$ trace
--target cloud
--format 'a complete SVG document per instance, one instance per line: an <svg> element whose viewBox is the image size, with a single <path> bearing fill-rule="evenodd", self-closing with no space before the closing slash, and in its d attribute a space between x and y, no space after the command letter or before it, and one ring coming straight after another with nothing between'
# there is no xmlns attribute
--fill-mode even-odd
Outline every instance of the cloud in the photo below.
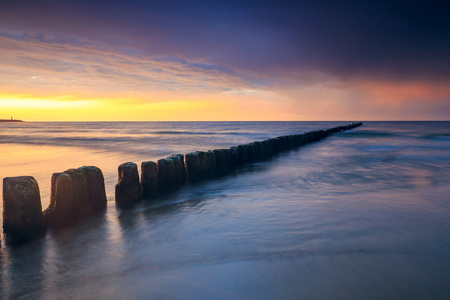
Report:
<svg viewBox="0 0 450 300"><path fill-rule="evenodd" d="M203 92L212 91L225 91L245 87L251 83L244 78L223 67L196 61L190 61L174 57L166 58L157 57L153 58L143 58L124 54L105 47L98 48L89 43L84 44L79 39L73 44L70 39L63 40L48 38L43 35L35 36L30 34L20 35L15 35L0 33L0 67L3 72L3 78L7 80L7 86L15 85L19 87L31 87L37 85L41 88L59 88L63 86L68 89L103 89L111 91L139 91L144 92L154 90L182 90ZM39 80L29 81L30 77Z"/></svg>
<svg viewBox="0 0 450 300"><path fill-rule="evenodd" d="M198 1L194 3L183 1L46 1L35 2L3 1L0 5L0 17L3 30L12 34L33 30L28 38L50 44L91 45L96 48L102 47L127 55L144 58L164 57L182 65L188 62L199 68L240 75L248 80L253 79L268 80L274 78L287 84L298 84L322 81L332 78L343 81L359 78L391 79L400 81L415 80L429 81L450 79L450 22L447 15L450 5L448 1L364 1Z"/></svg>

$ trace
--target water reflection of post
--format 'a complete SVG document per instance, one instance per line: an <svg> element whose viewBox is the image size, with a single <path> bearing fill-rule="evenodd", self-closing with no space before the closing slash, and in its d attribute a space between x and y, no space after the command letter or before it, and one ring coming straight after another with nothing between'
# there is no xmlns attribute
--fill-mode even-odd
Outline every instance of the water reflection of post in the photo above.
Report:
<svg viewBox="0 0 450 300"><path fill-rule="evenodd" d="M142 258L135 254L142 253L136 250L142 248L143 252L147 251L147 245L143 249L139 244L141 241L141 234L145 233L149 230L138 225L143 222L141 222L139 210L133 209L129 209L127 210L122 210L117 217L120 229L116 236L115 247L118 252L122 253L121 262L121 268L125 268L134 270L143 264Z"/></svg>
<svg viewBox="0 0 450 300"><path fill-rule="evenodd" d="M123 239L127 239L127 235L135 229L136 225L136 221L139 217L139 214L137 210L133 209L129 209L127 210L123 210L119 213L117 219L118 217L119 224L123 233L122 236Z"/></svg>
<svg viewBox="0 0 450 300"><path fill-rule="evenodd" d="M41 297L45 287L45 281L46 277L43 269L43 265L45 254L46 244L46 240L43 239L32 242L15 246L4 248L2 252L2 272L5 277L3 283L3 292L1 296L2 299L23 299L28 298L33 299L37 299Z"/></svg>
<svg viewBox="0 0 450 300"><path fill-rule="evenodd" d="M46 294L44 298L55 299L63 298L67 297L67 291L70 291L76 286L86 285L84 276L89 277L89 274L106 274L108 270L110 256L108 255L111 245L107 237L110 235L109 226L105 220L105 213L103 212L75 226L67 227L50 231L51 243L49 248L48 261L52 262L51 271L51 279L49 283L46 287Z"/></svg>

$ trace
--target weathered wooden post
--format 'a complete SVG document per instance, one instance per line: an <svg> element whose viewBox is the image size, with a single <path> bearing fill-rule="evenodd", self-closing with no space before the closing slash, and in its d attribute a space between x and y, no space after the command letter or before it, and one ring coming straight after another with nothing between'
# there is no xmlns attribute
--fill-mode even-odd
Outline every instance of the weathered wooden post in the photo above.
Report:
<svg viewBox="0 0 450 300"><path fill-rule="evenodd" d="M89 214L89 202L88 191L87 178L86 174L84 170L78 169L69 169L63 172L69 174L72 180L73 188L73 200L76 204L76 209L74 212L76 219L80 219Z"/></svg>
<svg viewBox="0 0 450 300"><path fill-rule="evenodd" d="M39 237L44 235L46 231L46 226L43 215L40 197L40 193L38 184L34 178L30 176L21 176L19 177L7 177L3 179L3 229L7 242L12 243L16 243Z"/></svg>
<svg viewBox="0 0 450 300"><path fill-rule="evenodd" d="M264 160L269 158L270 157L269 150L269 144L267 140L264 140L260 142L260 151L261 159Z"/></svg>
<svg viewBox="0 0 450 300"><path fill-rule="evenodd" d="M248 163L251 163L257 161L257 147L255 142L254 142L247 144L248 152Z"/></svg>
<svg viewBox="0 0 450 300"><path fill-rule="evenodd" d="M84 166L80 168L86 175L87 177L88 203L89 207L87 216L94 215L102 211L106 208L107 204L106 190L104 181L104 177L101 170L97 167L93 166Z"/></svg>
<svg viewBox="0 0 450 300"><path fill-rule="evenodd" d="M43 212L47 225L53 227L63 227L71 224L76 221L75 212L77 206L73 196L73 185L71 176L66 173L53 173L51 180L51 196L49 206Z"/></svg>
<svg viewBox="0 0 450 300"><path fill-rule="evenodd" d="M205 153L206 163L207 167L206 176L212 176L216 174L217 170L215 153L213 151L209 150L206 152Z"/></svg>
<svg viewBox="0 0 450 300"><path fill-rule="evenodd" d="M173 160L174 166L174 171L176 184L185 184L187 180L186 169L184 161L184 155L182 154L175 154L168 157Z"/></svg>
<svg viewBox="0 0 450 300"><path fill-rule="evenodd" d="M250 162L250 153L248 144L245 144L237 146L239 158L239 164L242 165L246 164Z"/></svg>
<svg viewBox="0 0 450 300"><path fill-rule="evenodd" d="M49 206L44 212L45 219L48 225L52 227L64 227L72 224L78 221L95 215L102 211L106 208L107 202L106 193L103 174L100 169L94 166L84 166L77 169L70 169L60 173L53 173L51 181L51 194Z"/></svg>
<svg viewBox="0 0 450 300"><path fill-rule="evenodd" d="M175 185L176 185L176 181L175 168L173 159L169 158L162 158L164 159L159 159L157 162L157 171L158 181L161 189L166 189Z"/></svg>
<svg viewBox="0 0 450 300"><path fill-rule="evenodd" d="M237 168L239 165L239 151L237 147L231 147L230 149L229 147L230 157L230 167L233 169Z"/></svg>
<svg viewBox="0 0 450 300"><path fill-rule="evenodd" d="M273 139L267 139L262 142L266 145L265 148L266 154L266 158L269 158L273 156L274 154L273 143Z"/></svg>
<svg viewBox="0 0 450 300"><path fill-rule="evenodd" d="M146 197L151 197L156 196L159 190L159 182L157 174L157 165L155 162L151 161L144 161L141 165L141 184L143 195Z"/></svg>
<svg viewBox="0 0 450 300"><path fill-rule="evenodd" d="M282 151L281 146L281 137L276 137L271 139L273 143L274 154L277 154Z"/></svg>
<svg viewBox="0 0 450 300"><path fill-rule="evenodd" d="M201 178L206 178L209 172L209 165L207 157L205 152L201 151L197 151L198 154L200 159L201 167Z"/></svg>
<svg viewBox="0 0 450 300"><path fill-rule="evenodd" d="M215 155L216 163L216 167L217 173L224 173L230 170L231 166L230 150L228 149L215 149L213 151Z"/></svg>
<svg viewBox="0 0 450 300"><path fill-rule="evenodd" d="M186 171L187 177L189 181L193 181L201 179L203 177L201 156L200 158L200 152L194 152L190 153L185 154L185 161Z"/></svg>
<svg viewBox="0 0 450 300"><path fill-rule="evenodd" d="M115 197L116 205L120 208L125 208L130 207L140 200L142 194L137 167L136 163L130 162L121 164L118 168L118 181L115 187Z"/></svg>

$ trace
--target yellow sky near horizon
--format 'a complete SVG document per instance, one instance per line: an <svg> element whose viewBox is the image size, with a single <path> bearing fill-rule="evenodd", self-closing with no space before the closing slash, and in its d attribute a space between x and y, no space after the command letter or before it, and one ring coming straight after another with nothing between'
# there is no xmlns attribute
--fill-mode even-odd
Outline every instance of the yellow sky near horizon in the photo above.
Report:
<svg viewBox="0 0 450 300"><path fill-rule="evenodd" d="M126 93L109 97L87 97L83 95L37 96L33 94L0 94L0 120L12 117L28 121L240 121L257 121L261 120L276 121L300 120L298 121L332 120L430 120L434 112L429 110L430 102L435 101L435 106L439 107L439 99L448 92L448 88L416 84L403 86L372 83L365 83L350 89L335 87L314 86L305 88L270 91L263 91L200 93L187 93L183 91L161 91L142 93L130 93L130 97L126 97ZM418 119L416 110L422 106L423 116Z"/></svg>
<svg viewBox="0 0 450 300"><path fill-rule="evenodd" d="M147 99L145 96L130 98L123 97L111 98L79 98L72 96L46 97L35 97L31 95L0 95L0 118L8 118L12 116L16 119L31 121L200 121L223 120L284 120L290 117L282 107L276 107L276 103L264 99L260 96L248 95L231 96L226 94L190 95L184 97L178 93L169 93L164 97L159 94L159 98L152 100L150 95Z"/></svg>

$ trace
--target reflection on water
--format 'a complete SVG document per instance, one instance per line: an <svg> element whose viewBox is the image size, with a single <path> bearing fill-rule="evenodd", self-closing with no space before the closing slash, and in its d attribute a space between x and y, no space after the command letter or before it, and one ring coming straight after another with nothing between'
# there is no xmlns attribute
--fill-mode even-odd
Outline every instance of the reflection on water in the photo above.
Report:
<svg viewBox="0 0 450 300"><path fill-rule="evenodd" d="M36 241L29 244L11 249L13 251L2 251L2 266L3 284L10 288L11 292L9 296L17 299L31 294L38 298L45 288L44 260L45 254L45 241Z"/></svg>
<svg viewBox="0 0 450 300"><path fill-rule="evenodd" d="M80 153L69 167L75 167L85 164L103 165L108 189L108 208L105 214L73 228L49 232L44 239L18 247L9 247L2 242L0 276L2 298L49 299L66 298L141 299L155 298L172 299L385 299L448 299L450 295L450 191L449 122L368 122L362 127L280 155L270 160L250 165L227 176L183 187L158 199L145 201L130 210L119 211L114 207L113 189L118 159L140 162L146 158L137 152L93 150L89 147L76 148ZM269 134L271 127L249 124L244 133L235 140L226 134L206 135L209 144L222 145L224 136L229 143ZM239 128L218 123L213 128L186 128L182 130L208 132L221 130L236 133ZM74 156L69 145L48 146L66 150L55 161L60 163L67 154ZM277 123L273 131L293 130L295 124L286 124L286 129ZM162 151L186 153L167 143ZM332 127L327 124L314 123L308 129ZM13 149L32 146L7 144L6 149ZM152 131L173 131L173 128L159 128ZM22 161L10 152L11 160ZM31 158L27 165L40 164ZM138 129L131 124L127 131ZM84 158L96 162L83 163Z"/></svg>

